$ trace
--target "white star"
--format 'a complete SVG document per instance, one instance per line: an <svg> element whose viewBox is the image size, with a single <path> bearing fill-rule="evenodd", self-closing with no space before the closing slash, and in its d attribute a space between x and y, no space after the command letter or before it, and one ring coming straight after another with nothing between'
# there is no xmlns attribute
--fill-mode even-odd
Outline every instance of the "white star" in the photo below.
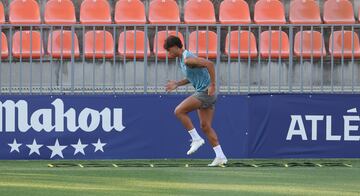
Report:
<svg viewBox="0 0 360 196"><path fill-rule="evenodd" d="M84 148L89 145L85 144L82 144L80 139L79 139L77 144L72 144L71 146L75 148L74 155L75 155L80 152L81 153L84 155L85 155Z"/></svg>
<svg viewBox="0 0 360 196"><path fill-rule="evenodd" d="M56 141L54 145L55 146L47 146L51 151L52 149L52 153L50 158L52 158L57 155L61 157L62 158L64 158L62 153L62 149L63 150L68 146L63 146L59 145L58 139L56 139Z"/></svg>
<svg viewBox="0 0 360 196"><path fill-rule="evenodd" d="M14 151L18 151L16 152L20 153L19 148L22 144L21 143L17 143L16 138L15 140L14 138L13 143L8 143L8 144L11 148L10 153Z"/></svg>
<svg viewBox="0 0 360 196"><path fill-rule="evenodd" d="M99 138L97 142L98 143L92 143L93 146L94 144L95 148L94 152L97 152L99 150L103 152L104 152L103 147L107 144L105 143L101 143L100 138Z"/></svg>
<svg viewBox="0 0 360 196"><path fill-rule="evenodd" d="M32 144L25 145L29 148L30 148L29 156L34 153L38 154L39 156L40 154L39 149L44 145L38 144L37 143L35 139L34 139Z"/></svg>

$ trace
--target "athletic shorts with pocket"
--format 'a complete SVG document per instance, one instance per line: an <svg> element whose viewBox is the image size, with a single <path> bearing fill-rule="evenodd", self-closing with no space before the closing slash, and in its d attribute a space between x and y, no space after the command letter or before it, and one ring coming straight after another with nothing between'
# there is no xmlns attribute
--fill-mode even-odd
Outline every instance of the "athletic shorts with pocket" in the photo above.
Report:
<svg viewBox="0 0 360 196"><path fill-rule="evenodd" d="M217 95L211 96L208 95L208 90L201 92L196 92L191 96L194 97L200 101L201 101L201 105L199 109L206 109L211 108L209 109L214 109L217 98Z"/></svg>

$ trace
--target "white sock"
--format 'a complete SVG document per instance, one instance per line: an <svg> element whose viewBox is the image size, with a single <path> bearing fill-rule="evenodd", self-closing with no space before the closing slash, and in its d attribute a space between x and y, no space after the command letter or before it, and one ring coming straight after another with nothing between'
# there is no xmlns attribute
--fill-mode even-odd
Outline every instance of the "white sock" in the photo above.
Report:
<svg viewBox="0 0 360 196"><path fill-rule="evenodd" d="M192 140L197 140L202 139L200 135L198 133L194 127L192 130L188 131L191 136Z"/></svg>
<svg viewBox="0 0 360 196"><path fill-rule="evenodd" d="M224 154L220 145L213 147L214 150L217 158L226 158Z"/></svg>

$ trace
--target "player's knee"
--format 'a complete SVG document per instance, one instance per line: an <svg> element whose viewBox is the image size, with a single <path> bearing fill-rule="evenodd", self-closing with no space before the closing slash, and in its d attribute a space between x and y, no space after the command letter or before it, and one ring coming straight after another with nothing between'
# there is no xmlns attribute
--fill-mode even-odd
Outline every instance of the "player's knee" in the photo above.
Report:
<svg viewBox="0 0 360 196"><path fill-rule="evenodd" d="M210 123L206 122L200 122L200 126L203 131L205 131L205 132L210 130L211 128L211 127Z"/></svg>
<svg viewBox="0 0 360 196"><path fill-rule="evenodd" d="M177 107L176 107L174 111L174 115L178 117L184 114L184 113L181 108Z"/></svg>

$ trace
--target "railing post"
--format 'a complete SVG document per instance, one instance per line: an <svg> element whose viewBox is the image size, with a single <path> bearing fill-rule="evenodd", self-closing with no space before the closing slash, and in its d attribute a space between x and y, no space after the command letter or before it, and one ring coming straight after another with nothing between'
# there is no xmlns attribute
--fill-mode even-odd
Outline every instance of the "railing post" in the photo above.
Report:
<svg viewBox="0 0 360 196"><path fill-rule="evenodd" d="M293 84L292 82L293 66L293 38L294 40L293 31L293 26L290 26L289 29L289 36L290 46L289 63L288 80L289 92L292 93Z"/></svg>
<svg viewBox="0 0 360 196"><path fill-rule="evenodd" d="M217 31L217 49L216 66L216 85L217 93L220 93L220 81L219 77L220 71L220 62L221 64L220 60L221 52L220 48L222 47L220 47L221 41L221 28L218 24L216 27Z"/></svg>
<svg viewBox="0 0 360 196"><path fill-rule="evenodd" d="M145 25L145 37L144 35L145 39L144 40L145 44L144 53L145 53L144 58L144 93L147 94L147 68L148 64L147 59L148 59L147 57L148 49L147 51L148 47L147 45L148 43L147 44L148 36L148 27L149 26Z"/></svg>

